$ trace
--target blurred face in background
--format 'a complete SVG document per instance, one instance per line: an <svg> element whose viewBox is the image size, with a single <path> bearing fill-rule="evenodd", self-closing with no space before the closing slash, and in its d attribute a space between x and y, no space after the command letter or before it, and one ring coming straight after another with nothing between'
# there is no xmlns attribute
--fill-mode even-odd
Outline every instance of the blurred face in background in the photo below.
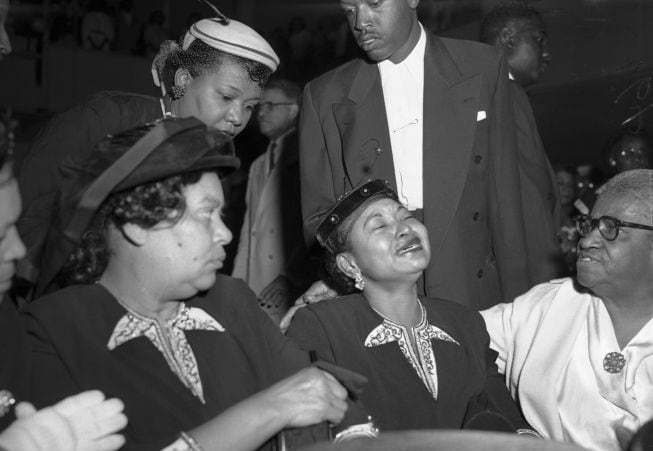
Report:
<svg viewBox="0 0 653 451"><path fill-rule="evenodd" d="M24 257L25 253L25 247L18 234L15 224L20 214L21 208L21 202L17 183L11 172L11 166L6 163L0 171L0 302L4 293L10 288L15 271L15 267L16 261Z"/></svg>
<svg viewBox="0 0 653 451"><path fill-rule="evenodd" d="M12 50L10 41L5 26L8 15L9 9L9 0L0 0L0 62L4 56L9 54Z"/></svg>
<svg viewBox="0 0 653 451"><path fill-rule="evenodd" d="M299 112L299 107L294 100L288 96L280 89L275 88L265 90L257 107L257 116L259 124L259 129L262 134L272 140L277 138L294 126L296 122Z"/></svg>
<svg viewBox="0 0 653 451"><path fill-rule="evenodd" d="M570 205L574 200L575 196L575 192L576 182L574 175L566 170L562 169L556 172L556 180L557 180L559 196L561 205L564 206Z"/></svg>

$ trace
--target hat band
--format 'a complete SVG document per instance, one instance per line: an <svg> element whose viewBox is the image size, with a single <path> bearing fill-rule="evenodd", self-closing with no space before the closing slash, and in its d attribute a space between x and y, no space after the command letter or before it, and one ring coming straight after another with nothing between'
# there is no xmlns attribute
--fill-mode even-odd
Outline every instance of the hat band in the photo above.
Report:
<svg viewBox="0 0 653 451"><path fill-rule="evenodd" d="M198 29L195 23L189 31L190 34L206 43L212 47L238 56L249 54L252 58L243 57L259 62L270 68L270 69L275 72L279 62L272 58L266 53L250 47L223 40L210 35ZM189 39L184 39L184 51L188 48L193 41Z"/></svg>

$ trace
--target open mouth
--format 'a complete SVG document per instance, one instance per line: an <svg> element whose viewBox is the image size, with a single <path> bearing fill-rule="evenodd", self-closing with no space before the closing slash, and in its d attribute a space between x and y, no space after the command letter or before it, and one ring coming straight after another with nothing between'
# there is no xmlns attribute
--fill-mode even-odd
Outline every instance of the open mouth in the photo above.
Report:
<svg viewBox="0 0 653 451"><path fill-rule="evenodd" d="M398 249L397 254L400 255L404 255L408 253L420 250L424 249L423 248L421 241L419 238L415 237L407 242L407 243L400 248Z"/></svg>

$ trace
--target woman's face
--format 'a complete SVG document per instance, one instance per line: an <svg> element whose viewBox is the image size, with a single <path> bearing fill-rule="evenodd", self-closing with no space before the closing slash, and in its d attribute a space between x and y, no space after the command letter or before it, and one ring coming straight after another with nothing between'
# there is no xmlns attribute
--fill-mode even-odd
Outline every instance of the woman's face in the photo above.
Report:
<svg viewBox="0 0 653 451"><path fill-rule="evenodd" d="M415 282L427 266L430 259L430 245L426 228L401 204L391 198L382 198L369 204L353 223L349 238L351 249L350 255L363 276L367 284L384 284L414 279Z"/></svg>
<svg viewBox="0 0 653 451"><path fill-rule="evenodd" d="M199 291L203 291L212 287L215 281L216 273L223 265L226 255L224 247L232 240L232 234L222 220L221 214L224 203L224 196L220 181L215 173L205 173L197 183L184 187L186 210L180 220L172 226L163 225L148 230L149 238L147 242L152 263L151 267L153 276L157 278L164 293L171 299L183 299L194 295Z"/></svg>
<svg viewBox="0 0 653 451"><path fill-rule="evenodd" d="M173 104L173 110L178 117L186 117L193 116L199 119L208 126L215 128L233 137L242 131L247 124L262 94L262 90L259 85L251 80L246 70L238 64L225 60L216 70L206 72L196 77L187 76L185 84L186 92L182 97Z"/></svg>
<svg viewBox="0 0 653 451"><path fill-rule="evenodd" d="M15 224L20 214L21 208L21 202L16 180L13 177L0 182L0 302L2 299L2 294L10 288L15 271L15 262L25 256L25 247L18 234ZM7 170L3 168L3 172Z"/></svg>

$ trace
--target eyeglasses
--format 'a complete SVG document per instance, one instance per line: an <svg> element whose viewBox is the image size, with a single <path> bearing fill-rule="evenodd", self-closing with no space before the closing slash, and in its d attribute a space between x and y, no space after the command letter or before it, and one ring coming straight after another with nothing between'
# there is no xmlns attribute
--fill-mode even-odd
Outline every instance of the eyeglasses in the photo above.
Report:
<svg viewBox="0 0 653 451"><path fill-rule="evenodd" d="M588 215L582 214L575 217L576 228L579 234L583 237L587 235L597 227L600 233L606 240L611 241L615 240L619 234L620 227L633 228L648 230L653 230L653 226L646 225L621 221L620 220L610 216L603 216L599 218L592 218Z"/></svg>
<svg viewBox="0 0 653 451"><path fill-rule="evenodd" d="M259 111L270 111L275 108L281 106L285 106L296 105L296 103L290 102L263 102L256 105L256 110Z"/></svg>

